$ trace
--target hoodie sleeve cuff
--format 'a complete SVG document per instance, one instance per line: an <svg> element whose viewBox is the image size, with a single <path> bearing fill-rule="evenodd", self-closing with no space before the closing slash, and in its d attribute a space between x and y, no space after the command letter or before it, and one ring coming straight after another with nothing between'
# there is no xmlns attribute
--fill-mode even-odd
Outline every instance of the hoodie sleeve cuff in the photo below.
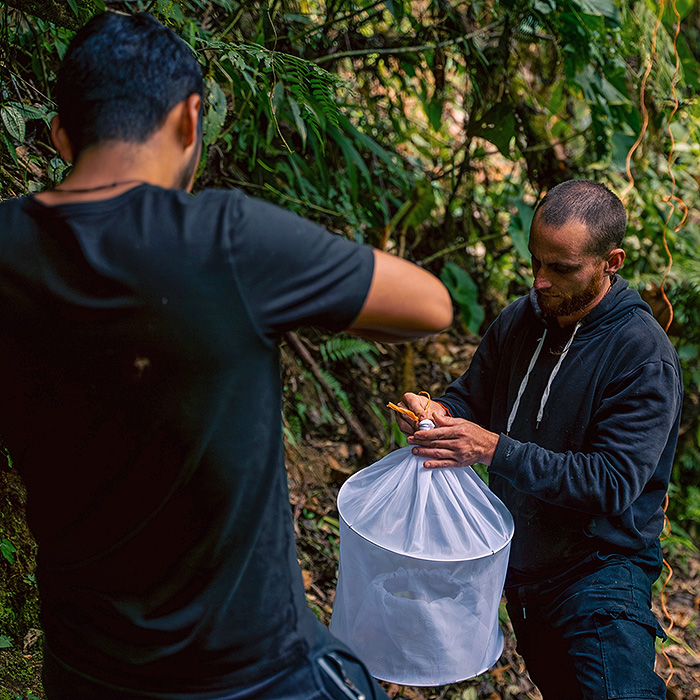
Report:
<svg viewBox="0 0 700 700"><path fill-rule="evenodd" d="M433 403L436 403L442 407L446 412L448 416L453 417L454 417L449 407L442 401L433 401Z"/></svg>
<svg viewBox="0 0 700 700"><path fill-rule="evenodd" d="M450 417L458 418L471 419L470 414L468 414L460 404L443 396L434 400L435 403L439 403L446 411Z"/></svg>
<svg viewBox="0 0 700 700"><path fill-rule="evenodd" d="M513 483L518 468L520 448L522 447L522 443L509 437L501 432L488 472L496 474Z"/></svg>

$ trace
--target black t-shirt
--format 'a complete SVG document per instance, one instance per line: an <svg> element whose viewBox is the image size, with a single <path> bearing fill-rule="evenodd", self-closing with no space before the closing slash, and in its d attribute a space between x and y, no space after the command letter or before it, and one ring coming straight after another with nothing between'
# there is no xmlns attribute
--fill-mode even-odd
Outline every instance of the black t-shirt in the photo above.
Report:
<svg viewBox="0 0 700 700"><path fill-rule="evenodd" d="M331 234L315 224L239 192L208 190L196 196L144 185L110 200L47 207L28 197L0 203L0 388L0 431L28 487L28 522L39 544L37 572L43 606L43 624L48 645L61 660L80 671L121 686L165 691L210 690L253 682L286 666L305 652L316 623L306 604L295 550L281 440L281 390L276 337L285 330L308 324L338 331L352 323L364 302L373 272L372 250Z"/></svg>

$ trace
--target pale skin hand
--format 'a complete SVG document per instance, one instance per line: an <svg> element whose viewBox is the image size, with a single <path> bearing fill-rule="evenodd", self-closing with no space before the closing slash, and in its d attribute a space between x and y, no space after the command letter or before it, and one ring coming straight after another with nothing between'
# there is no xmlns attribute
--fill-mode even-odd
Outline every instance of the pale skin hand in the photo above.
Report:
<svg viewBox="0 0 700 700"><path fill-rule="evenodd" d="M447 412L440 404L430 401L426 396L422 396L410 392L403 395L403 401L398 403L398 406L409 409L422 420L426 418L436 422L435 416L446 416ZM402 433L408 437L413 435L416 431L418 427L410 418L401 413L397 413L397 424Z"/></svg>
<svg viewBox="0 0 700 700"><path fill-rule="evenodd" d="M408 436L407 440L413 447L413 454L428 459L423 466L430 468L460 467L478 463L490 465L500 436L491 432L467 420L448 416L441 404L431 403L426 411L427 398L408 393L404 395L404 400L401 405L407 407L422 418L428 417L437 425L433 430L418 430L409 418L399 414L398 423L401 430Z"/></svg>

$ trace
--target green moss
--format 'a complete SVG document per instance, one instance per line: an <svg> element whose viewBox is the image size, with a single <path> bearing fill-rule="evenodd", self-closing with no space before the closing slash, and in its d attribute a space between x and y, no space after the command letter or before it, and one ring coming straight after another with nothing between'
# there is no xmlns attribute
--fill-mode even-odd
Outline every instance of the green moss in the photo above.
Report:
<svg viewBox="0 0 700 700"><path fill-rule="evenodd" d="M0 662L4 678L16 685L23 686L28 686L34 681L35 673L33 666L17 652L5 651L0 656Z"/></svg>
<svg viewBox="0 0 700 700"><path fill-rule="evenodd" d="M17 641L21 641L29 628L39 628L39 595L33 576L35 565L36 546L33 538L27 527L25 519L25 491L20 478L13 469L5 471L0 470L0 538L10 541L14 550L9 557L0 555L0 634L13 637Z"/></svg>
<svg viewBox="0 0 700 700"><path fill-rule="evenodd" d="M0 651L0 700L15 700L31 698L45 698L41 681L42 651L40 645L35 645L28 654L24 654L20 646L14 648Z"/></svg>

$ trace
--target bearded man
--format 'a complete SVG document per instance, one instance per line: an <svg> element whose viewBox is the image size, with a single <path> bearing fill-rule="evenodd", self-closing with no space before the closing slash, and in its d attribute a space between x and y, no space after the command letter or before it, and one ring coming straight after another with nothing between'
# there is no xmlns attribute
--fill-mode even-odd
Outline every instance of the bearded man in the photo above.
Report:
<svg viewBox="0 0 700 700"><path fill-rule="evenodd" d="M509 305L486 332L469 368L428 411L438 427L430 431L419 431L403 417L399 423L417 455L427 458L426 468L459 467L479 462L488 465L490 486L514 515L515 525L506 584L509 613L528 671L546 699L665 698L665 683L654 671L656 638L664 635L650 608L651 589L663 566L659 538L664 522L663 504L669 481L680 419L682 386L679 362L672 345L637 292L617 274L626 256L621 247L627 214L620 200L603 185L588 180L572 180L556 186L543 198L534 215L529 241L535 283L529 295ZM425 414L425 400L411 393L404 395L404 405L418 414Z"/></svg>

